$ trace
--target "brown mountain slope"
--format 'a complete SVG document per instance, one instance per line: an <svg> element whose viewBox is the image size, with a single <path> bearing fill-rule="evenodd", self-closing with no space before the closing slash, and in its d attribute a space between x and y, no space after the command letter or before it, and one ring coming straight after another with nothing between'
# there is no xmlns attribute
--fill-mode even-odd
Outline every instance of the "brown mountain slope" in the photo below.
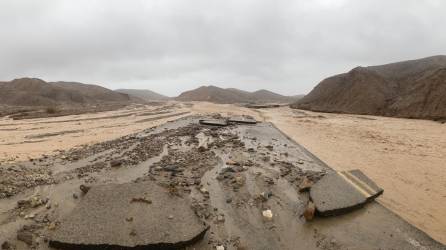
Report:
<svg viewBox="0 0 446 250"><path fill-rule="evenodd" d="M415 118L438 119L446 119L446 68L442 68L425 77L417 80L410 89L408 89L403 97L399 98L390 106L388 115L394 115Z"/></svg>
<svg viewBox="0 0 446 250"><path fill-rule="evenodd" d="M146 101L166 101L170 99L172 99L171 98L157 93L153 91L144 89L117 89L116 92L127 94L131 96L134 96L142 99Z"/></svg>
<svg viewBox="0 0 446 250"><path fill-rule="evenodd" d="M376 115L431 119L446 119L446 103L443 99L446 94L446 56L435 56L421 59L389 64L380 66L358 67L347 73L334 76L326 79L321 82L306 96L292 105L292 107L317 111Z"/></svg>
<svg viewBox="0 0 446 250"><path fill-rule="evenodd" d="M15 106L50 106L64 104L91 104L107 102L127 102L131 101L130 97L126 94L118 93L108 89L95 85L91 85L69 82L46 82L42 80L34 78L22 78L7 82L2 82L0 85L0 104Z"/></svg>
<svg viewBox="0 0 446 250"><path fill-rule="evenodd" d="M179 101L206 101L210 102L226 104L233 103L269 103L273 102L282 103L290 103L297 100L295 98L281 95L265 90L261 90L253 92L250 92L233 88L229 88L225 89L213 86L203 86L196 89L188 91L181 93L178 97L174 98Z"/></svg>

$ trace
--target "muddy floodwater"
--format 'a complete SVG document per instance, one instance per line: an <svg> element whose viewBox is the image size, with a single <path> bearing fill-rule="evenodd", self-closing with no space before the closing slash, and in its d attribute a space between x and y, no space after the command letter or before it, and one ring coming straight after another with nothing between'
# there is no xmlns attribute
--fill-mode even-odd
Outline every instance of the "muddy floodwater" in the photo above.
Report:
<svg viewBox="0 0 446 250"><path fill-rule="evenodd" d="M445 225L441 207L446 199L444 176L437 161L445 158L440 148L444 142L440 135L445 126L429 121L408 121L405 128L392 135L398 124L407 121L402 119L312 113L282 107L270 109L250 109L234 105L218 105L206 103L168 103L157 107L137 106L114 111L63 117L14 121L6 118L0 120L1 183L0 192L0 242L7 241L21 249L48 249L52 234L62 227L64 220L82 201L85 194L80 186L91 188L100 185L149 182L158 185L171 195L187 200L196 216L209 227L202 239L187 247L191 249L215 249L218 245L228 249L295 249L297 245L304 249L444 249L432 239L443 240ZM302 216L309 198L307 193L300 193L297 188L304 178L316 180L335 170L360 168L385 190L384 195L363 209L338 217L318 218L307 223ZM198 121L204 115L220 117L216 113L224 116L240 114L249 115L262 122L255 125L243 124L218 127L200 125ZM406 198L411 196L422 198L424 204L414 204ZM423 125L432 129L424 132L427 138L417 134ZM423 161L430 164L431 168L420 170ZM393 165L385 175L381 166ZM176 222L174 216L167 215L166 221ZM138 233L129 229L129 238ZM124 215L121 223L130 223ZM432 133L438 133L439 137L435 139ZM405 221L423 230L427 235ZM413 148L420 144L418 152ZM408 166L405 172L402 165Z"/></svg>

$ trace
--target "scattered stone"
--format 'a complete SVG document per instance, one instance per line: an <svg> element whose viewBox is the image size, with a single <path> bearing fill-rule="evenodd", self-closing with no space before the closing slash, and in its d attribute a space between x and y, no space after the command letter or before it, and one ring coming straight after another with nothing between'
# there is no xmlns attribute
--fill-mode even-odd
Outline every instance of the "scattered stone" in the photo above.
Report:
<svg viewBox="0 0 446 250"><path fill-rule="evenodd" d="M28 245L31 246L33 244L34 236L32 232L22 229L17 232L17 240L24 242Z"/></svg>
<svg viewBox="0 0 446 250"><path fill-rule="evenodd" d="M216 250L225 250L225 247L221 245L217 245L219 246L216 246Z"/></svg>
<svg viewBox="0 0 446 250"><path fill-rule="evenodd" d="M170 220L174 219L174 216L172 215L170 215L169 214L168 219L172 219Z"/></svg>
<svg viewBox="0 0 446 250"><path fill-rule="evenodd" d="M168 172L176 173L184 171L177 166L178 165L168 165L170 166L165 166L161 169Z"/></svg>
<svg viewBox="0 0 446 250"><path fill-rule="evenodd" d="M48 226L48 230L55 230L57 225L56 224L55 222L51 222Z"/></svg>
<svg viewBox="0 0 446 250"><path fill-rule="evenodd" d="M228 165L233 165L238 166L241 164L233 160L229 159L226 161L227 166Z"/></svg>
<svg viewBox="0 0 446 250"><path fill-rule="evenodd" d="M262 211L262 214L264 218L268 220L272 220L273 216L273 214L271 210L269 209Z"/></svg>
<svg viewBox="0 0 446 250"><path fill-rule="evenodd" d="M268 192L262 192L259 196L262 201L265 202L272 196L272 192L270 191L266 191Z"/></svg>
<svg viewBox="0 0 446 250"><path fill-rule="evenodd" d="M304 192L309 191L313 184L314 184L313 181L312 181L305 176L301 182L299 186L299 192Z"/></svg>
<svg viewBox="0 0 446 250"><path fill-rule="evenodd" d="M5 250L11 250L15 248L12 244L7 241L4 241L1 246L2 249Z"/></svg>
<svg viewBox="0 0 446 250"><path fill-rule="evenodd" d="M123 164L122 160L113 160L111 161L110 162L110 166L113 167L119 167Z"/></svg>
<svg viewBox="0 0 446 250"><path fill-rule="evenodd" d="M36 215L34 214L29 214L24 217L26 219L34 219Z"/></svg>
<svg viewBox="0 0 446 250"><path fill-rule="evenodd" d="M78 199L78 195L76 193L72 193L74 194L72 195L74 199Z"/></svg>
<svg viewBox="0 0 446 250"><path fill-rule="evenodd" d="M267 184L272 185L274 184L274 180L270 177L266 176L264 176L264 180Z"/></svg>
<svg viewBox="0 0 446 250"><path fill-rule="evenodd" d="M313 202L311 201L309 201L307 206L303 214L303 215L307 222L308 221L312 220L314 217L314 213L315 215L316 208Z"/></svg>
<svg viewBox="0 0 446 250"><path fill-rule="evenodd" d="M49 199L43 199L38 195L37 195L25 200L19 200L17 203L17 207L20 208L34 208L38 207L47 203Z"/></svg>
<svg viewBox="0 0 446 250"><path fill-rule="evenodd" d="M225 218L224 215L218 215L217 218L217 222L219 222L220 223L225 222Z"/></svg>
<svg viewBox="0 0 446 250"><path fill-rule="evenodd" d="M206 188L202 187L200 190L201 193L204 194L209 194L209 192Z"/></svg>
<svg viewBox="0 0 446 250"><path fill-rule="evenodd" d="M231 199L230 197L226 199L226 203L231 203L232 201L232 197Z"/></svg>
<svg viewBox="0 0 446 250"><path fill-rule="evenodd" d="M240 186L244 185L245 181L245 178L242 176L236 176L234 179L236 184L239 186Z"/></svg>
<svg viewBox="0 0 446 250"><path fill-rule="evenodd" d="M136 197L135 199L135 197L131 199L131 203L135 202L139 202L148 204L152 204L152 201L151 200L144 197Z"/></svg>
<svg viewBox="0 0 446 250"><path fill-rule="evenodd" d="M79 187L83 194L89 193L87 192L89 191L91 187L90 186L82 185L84 184L80 185Z"/></svg>
<svg viewBox="0 0 446 250"><path fill-rule="evenodd" d="M133 217L127 217L126 220L128 222L132 222L133 221Z"/></svg>

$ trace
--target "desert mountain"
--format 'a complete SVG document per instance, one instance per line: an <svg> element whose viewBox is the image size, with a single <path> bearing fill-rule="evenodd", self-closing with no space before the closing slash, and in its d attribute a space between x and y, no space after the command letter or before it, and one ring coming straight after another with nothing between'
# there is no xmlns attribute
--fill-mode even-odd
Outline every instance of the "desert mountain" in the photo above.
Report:
<svg viewBox="0 0 446 250"><path fill-rule="evenodd" d="M388 64L379 66L357 67L346 73L329 77L321 82L306 96L292 105L292 107L317 111L376 115L429 119L446 119L446 56L434 56L426 58Z"/></svg>
<svg viewBox="0 0 446 250"><path fill-rule="evenodd" d="M264 90L254 91L256 92L250 92L233 88L221 88L214 86L203 86L196 89L184 92L174 99L181 101L206 101L210 102L226 104L233 103L269 103L273 102L278 103L289 103L297 100L293 97L290 97L277 94L270 91Z"/></svg>
<svg viewBox="0 0 446 250"><path fill-rule="evenodd" d="M127 94L119 93L96 85L92 85L73 82L46 82L40 79L32 78L22 78L7 82L0 82L0 104L16 106L50 106L62 104L82 104L92 104L108 102L128 102L132 100Z"/></svg>
<svg viewBox="0 0 446 250"><path fill-rule="evenodd" d="M126 94L137 97L146 101L165 101L170 99L169 97L159 94L150 90L142 89L117 89L116 92L118 92Z"/></svg>

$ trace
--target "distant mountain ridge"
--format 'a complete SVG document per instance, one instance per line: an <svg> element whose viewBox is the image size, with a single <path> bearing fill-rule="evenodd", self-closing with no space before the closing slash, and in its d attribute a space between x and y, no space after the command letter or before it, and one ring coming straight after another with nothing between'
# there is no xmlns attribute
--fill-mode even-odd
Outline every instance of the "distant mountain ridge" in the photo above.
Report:
<svg viewBox="0 0 446 250"><path fill-rule="evenodd" d="M6 82L0 82L0 104L19 106L50 106L62 104L80 104L78 105L111 102L129 102L133 100L129 96L129 95L112 91L103 87L95 85L85 84L74 82L46 82L37 78L21 78Z"/></svg>
<svg viewBox="0 0 446 250"><path fill-rule="evenodd" d="M446 119L446 56L440 55L431 57L376 66L362 67L357 67L346 73L329 77L321 82L306 96L292 105L292 107L316 111L362 114L429 119Z"/></svg>
<svg viewBox="0 0 446 250"><path fill-rule="evenodd" d="M269 103L273 102L280 103L290 103L296 101L296 97L285 96L266 90L260 90L253 92L246 91L233 88L220 88L215 86L209 85L211 86L202 86L196 89L184 92L174 99L180 101L205 101L223 104L240 103Z"/></svg>
<svg viewBox="0 0 446 250"><path fill-rule="evenodd" d="M146 101L166 101L171 99L171 98L157 93L153 91L145 89L117 89L116 92L122 93L137 97Z"/></svg>

